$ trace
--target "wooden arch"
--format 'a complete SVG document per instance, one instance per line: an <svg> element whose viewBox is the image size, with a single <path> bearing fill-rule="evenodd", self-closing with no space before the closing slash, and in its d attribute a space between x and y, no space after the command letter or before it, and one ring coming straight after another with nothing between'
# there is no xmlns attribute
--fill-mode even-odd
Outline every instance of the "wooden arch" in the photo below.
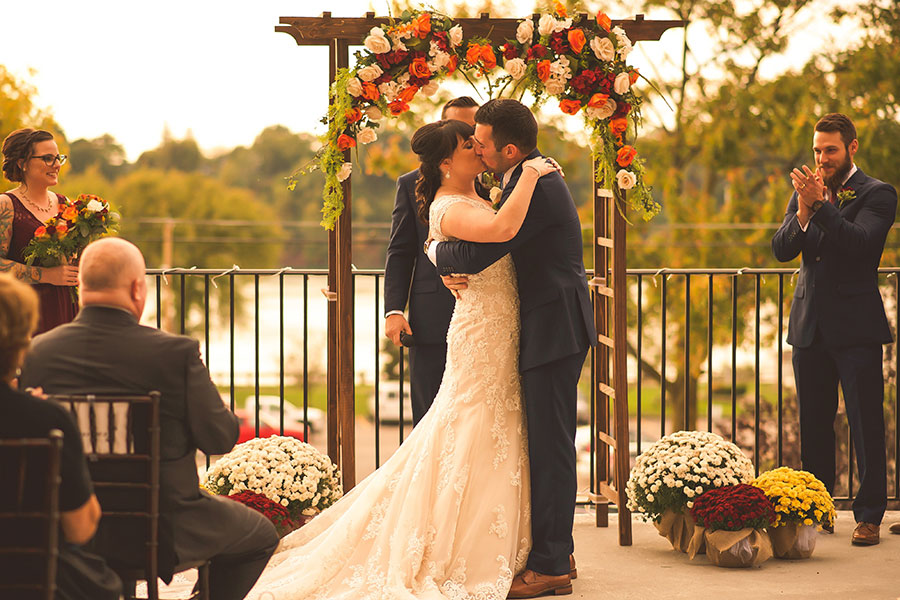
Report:
<svg viewBox="0 0 900 600"><path fill-rule="evenodd" d="M588 496L597 506L597 526L608 526L609 502L615 503L619 512L619 541L621 545L631 545L631 522L624 488L629 474L629 450L626 355L626 234L624 218L616 208L612 191L600 189L594 182L594 277L589 283L595 295L594 314L599 343L592 367L596 375L594 437L598 487ZM351 248L351 223L352 207L351 180L343 181L344 208L334 229L328 232L328 289L322 290L329 302L327 353L327 440L329 457L341 468L345 492L355 485L355 460L353 330L353 294ZM332 17L330 12L323 12L321 17L281 17L275 31L290 34L300 46L329 46L329 80L334 81L338 69L349 67L349 46L360 45L372 27L388 25L391 19L369 12L362 18ZM467 38L480 37L489 39L495 47L514 37L520 19L491 17L483 12L479 18L454 19L454 23L461 25ZM655 41L669 28L685 26L681 20L645 20L641 14L631 20L615 20L612 24L623 28L631 41ZM610 474L610 447L614 453L614 468ZM610 401L614 406L610 425ZM349 149L344 160L351 160Z"/></svg>

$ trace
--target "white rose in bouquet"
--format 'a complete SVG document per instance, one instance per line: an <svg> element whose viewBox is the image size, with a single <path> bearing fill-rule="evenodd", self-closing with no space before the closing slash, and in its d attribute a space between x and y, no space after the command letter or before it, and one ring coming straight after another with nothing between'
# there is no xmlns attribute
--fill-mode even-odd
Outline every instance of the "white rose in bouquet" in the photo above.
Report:
<svg viewBox="0 0 900 600"><path fill-rule="evenodd" d="M615 57L615 48L611 40L606 37L596 36L590 40L590 46L595 55L599 60L606 61L612 61Z"/></svg>
<svg viewBox="0 0 900 600"><path fill-rule="evenodd" d="M357 71L358 78L366 82L370 82L379 77L384 73L380 66L376 64L372 64L362 68Z"/></svg>
<svg viewBox="0 0 900 600"><path fill-rule="evenodd" d="M617 172L616 177L617 185L622 189L631 189L636 183L636 176L630 171L623 169L621 169Z"/></svg>
<svg viewBox="0 0 900 600"><path fill-rule="evenodd" d="M514 80L519 80L525 75L527 68L523 59L519 58L516 58L507 60L504 66L506 70Z"/></svg>
<svg viewBox="0 0 900 600"><path fill-rule="evenodd" d="M463 31L461 25L455 25L448 31L448 37L452 47L457 47L462 43L463 39Z"/></svg>
<svg viewBox="0 0 900 600"><path fill-rule="evenodd" d="M556 24L556 19L550 14L543 14L539 20L538 27L538 31L541 36L548 36L552 34L555 30Z"/></svg>
<svg viewBox="0 0 900 600"><path fill-rule="evenodd" d="M516 39L521 44L529 44L533 38L534 26L531 19L527 19L518 24L516 35Z"/></svg>
<svg viewBox="0 0 900 600"><path fill-rule="evenodd" d="M102 211L105 207L103 203L95 199L92 199L86 204L85 209L90 212L94 212L94 213Z"/></svg>
<svg viewBox="0 0 900 600"><path fill-rule="evenodd" d="M602 120L608 118L614 114L617 108L617 104L612 98L608 98L601 107L586 107L585 112L589 118Z"/></svg>
<svg viewBox="0 0 900 600"><path fill-rule="evenodd" d="M391 49L391 43L386 37L384 32L380 27L375 27L370 30L370 34L365 38L364 43L365 47L373 53L378 54L389 52Z"/></svg>
<svg viewBox="0 0 900 600"><path fill-rule="evenodd" d="M350 95L357 97L362 94L362 88L361 81L357 77L353 77L348 80L347 86L347 90Z"/></svg>
<svg viewBox="0 0 900 600"><path fill-rule="evenodd" d="M358 142L362 144L368 144L373 142L377 139L377 135L374 129L369 127L365 127L360 130L357 136Z"/></svg>
<svg viewBox="0 0 900 600"><path fill-rule="evenodd" d="M630 88L630 78L629 74L624 72L618 74L615 79L613 88L615 92L620 95L625 94Z"/></svg>
<svg viewBox="0 0 900 600"><path fill-rule="evenodd" d="M372 121L377 121L383 118L383 114L381 110L376 106L373 105L366 108L364 112L367 118Z"/></svg>

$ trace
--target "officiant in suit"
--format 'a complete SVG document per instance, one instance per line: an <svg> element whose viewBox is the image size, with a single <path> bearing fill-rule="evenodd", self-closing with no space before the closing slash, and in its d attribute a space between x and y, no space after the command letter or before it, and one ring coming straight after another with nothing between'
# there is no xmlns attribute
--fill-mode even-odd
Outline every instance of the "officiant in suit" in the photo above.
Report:
<svg viewBox="0 0 900 600"><path fill-rule="evenodd" d="M442 381L447 352L446 337L455 302L452 293L441 284L434 266L424 254L423 247L428 235L428 225L418 218L415 197L415 186L420 174L417 169L401 176L398 180L389 244L386 257L384 286L385 334L396 346L402 345L401 333L410 334L416 343L409 346L410 380L413 423L417 424L429 409ZM478 108L478 103L467 95L447 101L442 111L442 119L455 119L474 125L474 115ZM404 316L404 310L408 308L409 319Z"/></svg>
<svg viewBox="0 0 900 600"><path fill-rule="evenodd" d="M514 578L509 598L528 598L551 593L571 593L571 580L574 570L572 531L577 485L575 444L577 384L589 348L597 343L583 259L581 224L573 199L561 175L554 173L538 180L525 220L518 234L507 243L433 242L430 249L441 276L478 273L509 252L517 270L521 326L519 366L527 417L532 500L532 528L533 544L525 572ZM487 167L503 178L501 203L510 195L522 172L521 161L541 155L536 147L538 127L531 110L516 100L496 98L485 103L475 115L475 147ZM465 289L464 280L451 278L443 280L453 289Z"/></svg>
<svg viewBox="0 0 900 600"><path fill-rule="evenodd" d="M153 390L160 391L160 509L161 514L160 575L169 580L174 564L210 559L210 596L218 600L241 600L251 588L274 551L279 539L273 525L261 514L237 502L208 494L199 488L196 460L197 448L212 456L229 452L239 437L237 417L225 406L202 361L197 340L184 336L174 335L139 324L147 294L144 259L136 246L118 238L104 238L87 246L80 261L79 279L82 308L75 320L34 338L21 371L20 387L40 387L49 394L145 394ZM105 531L102 525L93 548L112 564L143 565L143 548L132 548L123 532Z"/></svg>
<svg viewBox="0 0 900 600"><path fill-rule="evenodd" d="M898 195L892 186L866 175L852 161L859 147L854 124L846 115L834 113L822 117L816 124L812 143L817 169L796 169L790 174L794 188L783 223L772 239L772 251L779 261L786 262L803 255L791 310L787 340L793 347L793 364L799 402L802 466L823 481L832 494L835 486L835 443L834 424L838 403L838 382L842 390L857 461L860 484L852 505L857 525L850 541L858 546L879 544L880 526L886 506L886 460L883 403L882 345L893 342L878 285L877 273L887 234L894 223Z"/></svg>

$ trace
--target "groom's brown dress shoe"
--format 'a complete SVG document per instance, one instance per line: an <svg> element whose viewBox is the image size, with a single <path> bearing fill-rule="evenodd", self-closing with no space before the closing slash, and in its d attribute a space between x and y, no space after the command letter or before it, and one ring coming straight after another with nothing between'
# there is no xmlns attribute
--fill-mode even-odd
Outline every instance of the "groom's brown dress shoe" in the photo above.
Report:
<svg viewBox="0 0 900 600"><path fill-rule="evenodd" d="M890 533L895 534L900 534L900 522L896 522L898 523L893 523L889 528Z"/></svg>
<svg viewBox="0 0 900 600"><path fill-rule="evenodd" d="M869 546L878 544L880 540L880 526L875 524L863 522L859 522L853 532L851 540L853 545L864 545Z"/></svg>
<svg viewBox="0 0 900 600"><path fill-rule="evenodd" d="M577 572L576 563L574 557L574 555L570 555L569 558L570 571L569 576L571 580L577 579ZM899 529L897 533L900 533Z"/></svg>
<svg viewBox="0 0 900 600"><path fill-rule="evenodd" d="M507 598L513 599L532 598L548 595L567 595L572 593L571 577L567 574L559 575L549 575L541 574L531 570L526 570L514 578Z"/></svg>

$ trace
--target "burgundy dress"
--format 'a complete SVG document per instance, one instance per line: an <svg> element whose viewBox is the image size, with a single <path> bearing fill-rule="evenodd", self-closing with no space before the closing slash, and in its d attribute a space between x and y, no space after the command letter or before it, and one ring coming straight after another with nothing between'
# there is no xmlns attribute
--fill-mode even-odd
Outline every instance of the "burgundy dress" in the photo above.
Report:
<svg viewBox="0 0 900 600"><path fill-rule="evenodd" d="M34 284L33 288L38 294L40 302L40 310L38 326L35 335L49 330L58 325L72 321L77 313L77 306L73 299L70 287L47 284ZM5 192L11 199L14 210L11 239L7 259L24 264L25 260L23 254L26 247L33 237L36 229L42 224L24 205L12 192ZM57 199L60 204L65 202L65 196L57 194Z"/></svg>

